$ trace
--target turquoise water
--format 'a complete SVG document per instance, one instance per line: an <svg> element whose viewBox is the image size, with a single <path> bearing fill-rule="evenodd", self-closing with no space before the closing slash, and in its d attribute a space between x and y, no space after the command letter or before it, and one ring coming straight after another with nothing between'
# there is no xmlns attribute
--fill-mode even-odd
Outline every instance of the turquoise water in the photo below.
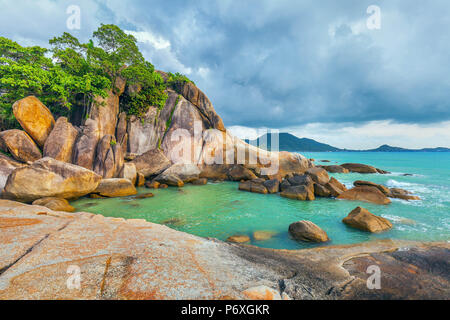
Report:
<svg viewBox="0 0 450 320"><path fill-rule="evenodd" d="M131 197L106 199L96 199L82 198L72 203L77 209L114 217L133 218L142 218L155 223L164 223L175 229L201 236L217 238L223 240L234 234L243 234L251 236L254 231L263 230L272 231L277 234L272 238L264 241L256 241L252 238L251 244L263 247L286 249L295 249L326 245L355 243L377 239L391 238L396 239L434 241L450 241L450 153L302 153L307 157L316 159L316 164L332 164L348 162L356 162L368 164L393 172L387 175L372 174L366 175L352 173L348 174L331 174L349 188L355 180L367 180L393 187L398 187L406 189L421 197L422 201L408 201L392 199L391 205L378 205L361 202L318 198L315 202L304 202L282 198L278 195L263 195L239 191L237 182L209 183L205 186L187 185L183 188L153 189L140 188L139 193L153 192L156 197L136 200ZM359 204L373 213L389 219L395 224L392 230L379 234L371 234L346 227L341 220ZM309 244L292 240L287 232L289 224L299 220L310 220L325 230L332 240L326 244ZM329 159L332 163L321 163L322 159ZM414 174L411 176L403 176L404 173Z"/></svg>

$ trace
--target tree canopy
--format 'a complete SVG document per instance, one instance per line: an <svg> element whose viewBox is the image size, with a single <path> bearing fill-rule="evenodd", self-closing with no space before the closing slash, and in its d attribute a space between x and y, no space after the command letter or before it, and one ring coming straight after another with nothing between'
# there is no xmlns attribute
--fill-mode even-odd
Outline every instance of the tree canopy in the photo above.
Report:
<svg viewBox="0 0 450 320"><path fill-rule="evenodd" d="M156 70L153 65L145 59L139 50L135 37L126 33L115 25L101 25L93 34L93 38L86 43L82 43L75 37L67 32L50 40L51 50L37 46L23 47L9 39L0 36L0 119L2 129L18 126L12 114L12 104L16 101L29 95L35 95L57 115L66 115L78 108L85 108L93 102L95 96L106 97L109 90L116 91L115 85L117 77L121 77L126 80L128 87L135 89L126 91L121 98L121 108L129 114L141 116L148 110L149 106L163 107L167 98L166 88L175 87L174 83L191 81L180 73L170 74L166 82Z"/></svg>

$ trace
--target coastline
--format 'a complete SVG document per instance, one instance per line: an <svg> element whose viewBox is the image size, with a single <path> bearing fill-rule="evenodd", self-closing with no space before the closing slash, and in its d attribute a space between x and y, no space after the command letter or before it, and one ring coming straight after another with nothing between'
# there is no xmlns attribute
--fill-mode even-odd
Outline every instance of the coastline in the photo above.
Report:
<svg viewBox="0 0 450 320"><path fill-rule="evenodd" d="M29 205L7 200L0 200L1 236L0 299L254 299L257 291L265 288L272 294L271 299L447 299L450 286L446 274L450 257L450 244L446 242L417 242L397 240L384 240L353 245L342 245L300 250L286 250L264 249L247 245L230 244L214 239L199 237L142 220L114 218L109 218L84 212L71 213L54 211L42 206ZM367 290L365 266L375 261L384 272L381 290ZM67 268L72 265L79 266L81 273L81 289L67 289Z"/></svg>

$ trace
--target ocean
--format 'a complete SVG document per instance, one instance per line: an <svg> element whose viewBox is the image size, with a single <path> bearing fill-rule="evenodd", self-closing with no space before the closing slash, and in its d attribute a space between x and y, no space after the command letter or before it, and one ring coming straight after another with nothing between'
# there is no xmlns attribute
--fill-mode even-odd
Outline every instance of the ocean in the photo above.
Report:
<svg viewBox="0 0 450 320"><path fill-rule="evenodd" d="M237 182L208 183L204 186L187 185L183 188L153 189L139 188L139 193L153 192L155 197L137 200L132 197L101 199L81 198L71 204L79 211L87 211L111 217L136 218L164 224L172 228L200 236L217 238L221 240L236 234L248 235L251 239L250 244L262 247L282 249L297 249L331 245L356 243L379 239L395 239L429 241L450 241L450 153L401 152L397 153L385 152L327 152L325 153L301 153L306 157L315 159L316 165L341 164L347 162L353 162L367 164L392 172L391 174L330 174L350 188L355 180L368 180L391 187L403 188L412 192L420 197L422 201L407 201L395 199L388 205L377 205L364 202L318 198L314 201L306 202L286 199L276 195L263 195L239 191ZM350 228L342 223L342 219L357 206L361 206L373 213L389 219L395 226L385 233L372 234ZM313 244L295 241L289 235L288 230L289 224L299 220L310 220L326 231L331 241L324 244ZM269 231L275 233L272 238L262 241L256 241L251 234L256 231ZM329 164L319 161L330 160Z"/></svg>

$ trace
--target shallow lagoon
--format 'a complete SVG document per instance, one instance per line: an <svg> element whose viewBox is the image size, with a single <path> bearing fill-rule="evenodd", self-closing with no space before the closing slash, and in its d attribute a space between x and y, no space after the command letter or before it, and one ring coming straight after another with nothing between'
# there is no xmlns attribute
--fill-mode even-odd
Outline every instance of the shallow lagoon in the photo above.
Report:
<svg viewBox="0 0 450 320"><path fill-rule="evenodd" d="M406 201L393 199L392 204L384 206L355 201L350 201L318 198L315 202L304 202L282 198L278 195L262 195L239 191L237 182L209 183L204 186L187 185L183 188L153 189L139 188L139 193L153 192L156 197L136 200L132 197L105 199L82 198L72 203L79 211L87 211L113 217L139 218L158 223L164 223L175 229L206 237L213 237L223 240L234 234L248 234L252 239L251 244L263 247L286 249L306 248L321 245L298 242L291 239L287 231L289 224L299 220L310 220L325 230L332 241L324 245L357 243L370 240L387 238L411 240L438 241L450 241L450 153L340 153L302 153L307 157L316 159L316 164L332 164L348 162L358 162L372 165L393 172L387 175L335 174L332 175L349 187L356 180L367 180L409 190L420 196L422 201ZM394 223L394 229L380 234L371 234L346 227L341 221L348 213L359 204L373 213L389 219ZM255 241L251 236L253 232L260 230L274 231L278 234L269 240ZM321 163L322 159L330 160L330 163ZM411 176L403 176L404 173L414 174Z"/></svg>

